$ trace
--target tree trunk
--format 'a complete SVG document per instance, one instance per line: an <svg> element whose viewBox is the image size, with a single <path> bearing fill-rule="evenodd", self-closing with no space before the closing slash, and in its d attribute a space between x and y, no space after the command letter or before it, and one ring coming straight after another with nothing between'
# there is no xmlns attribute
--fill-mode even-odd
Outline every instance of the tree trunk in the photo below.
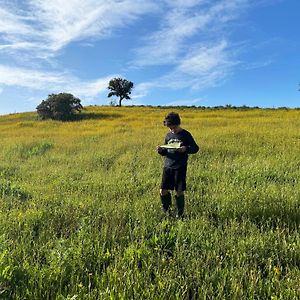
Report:
<svg viewBox="0 0 300 300"><path fill-rule="evenodd" d="M121 96L119 100L119 105L117 106L121 107L121 103L123 99Z"/></svg>

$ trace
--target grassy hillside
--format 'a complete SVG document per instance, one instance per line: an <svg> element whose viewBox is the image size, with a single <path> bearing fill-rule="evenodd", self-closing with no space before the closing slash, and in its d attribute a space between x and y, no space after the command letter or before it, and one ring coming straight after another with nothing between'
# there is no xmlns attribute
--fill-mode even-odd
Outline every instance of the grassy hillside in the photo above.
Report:
<svg viewBox="0 0 300 300"><path fill-rule="evenodd" d="M167 131L162 125L163 116L170 110L155 108L88 107L78 122L37 121L35 112L0 117L0 299L205 299L296 299L300 297L300 209L300 110L209 110L177 109L182 118L182 126L191 132L201 148L200 152L189 158L187 202L187 218L183 221L163 218L160 207L159 190L163 160L155 151L156 145L161 144Z"/></svg>

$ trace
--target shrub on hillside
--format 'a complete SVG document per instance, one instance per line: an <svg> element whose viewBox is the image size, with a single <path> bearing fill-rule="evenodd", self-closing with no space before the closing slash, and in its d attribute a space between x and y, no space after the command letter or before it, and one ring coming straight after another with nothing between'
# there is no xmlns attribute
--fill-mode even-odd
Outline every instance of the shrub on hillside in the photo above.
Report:
<svg viewBox="0 0 300 300"><path fill-rule="evenodd" d="M50 119L65 121L73 119L76 112L80 112L82 108L81 101L80 99L75 97L71 94L67 93L61 93L57 94L50 94L47 99L42 101L36 108L38 114L41 119L47 119L52 118Z"/></svg>

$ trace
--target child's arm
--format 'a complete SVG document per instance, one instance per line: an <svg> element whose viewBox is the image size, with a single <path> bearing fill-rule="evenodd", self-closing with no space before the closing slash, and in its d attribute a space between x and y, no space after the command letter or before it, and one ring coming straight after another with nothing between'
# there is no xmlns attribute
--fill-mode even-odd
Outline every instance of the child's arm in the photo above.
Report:
<svg viewBox="0 0 300 300"><path fill-rule="evenodd" d="M199 151L199 147L190 133L189 132L188 139L187 148L186 150L188 154L194 154L198 152Z"/></svg>

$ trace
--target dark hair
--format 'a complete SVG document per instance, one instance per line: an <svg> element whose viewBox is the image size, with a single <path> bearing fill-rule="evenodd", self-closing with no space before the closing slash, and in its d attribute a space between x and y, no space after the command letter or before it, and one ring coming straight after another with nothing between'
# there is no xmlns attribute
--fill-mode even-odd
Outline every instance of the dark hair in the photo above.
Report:
<svg viewBox="0 0 300 300"><path fill-rule="evenodd" d="M176 126L180 125L181 121L178 113L173 112L169 112L171 113L167 114L163 122L164 125L167 126Z"/></svg>

